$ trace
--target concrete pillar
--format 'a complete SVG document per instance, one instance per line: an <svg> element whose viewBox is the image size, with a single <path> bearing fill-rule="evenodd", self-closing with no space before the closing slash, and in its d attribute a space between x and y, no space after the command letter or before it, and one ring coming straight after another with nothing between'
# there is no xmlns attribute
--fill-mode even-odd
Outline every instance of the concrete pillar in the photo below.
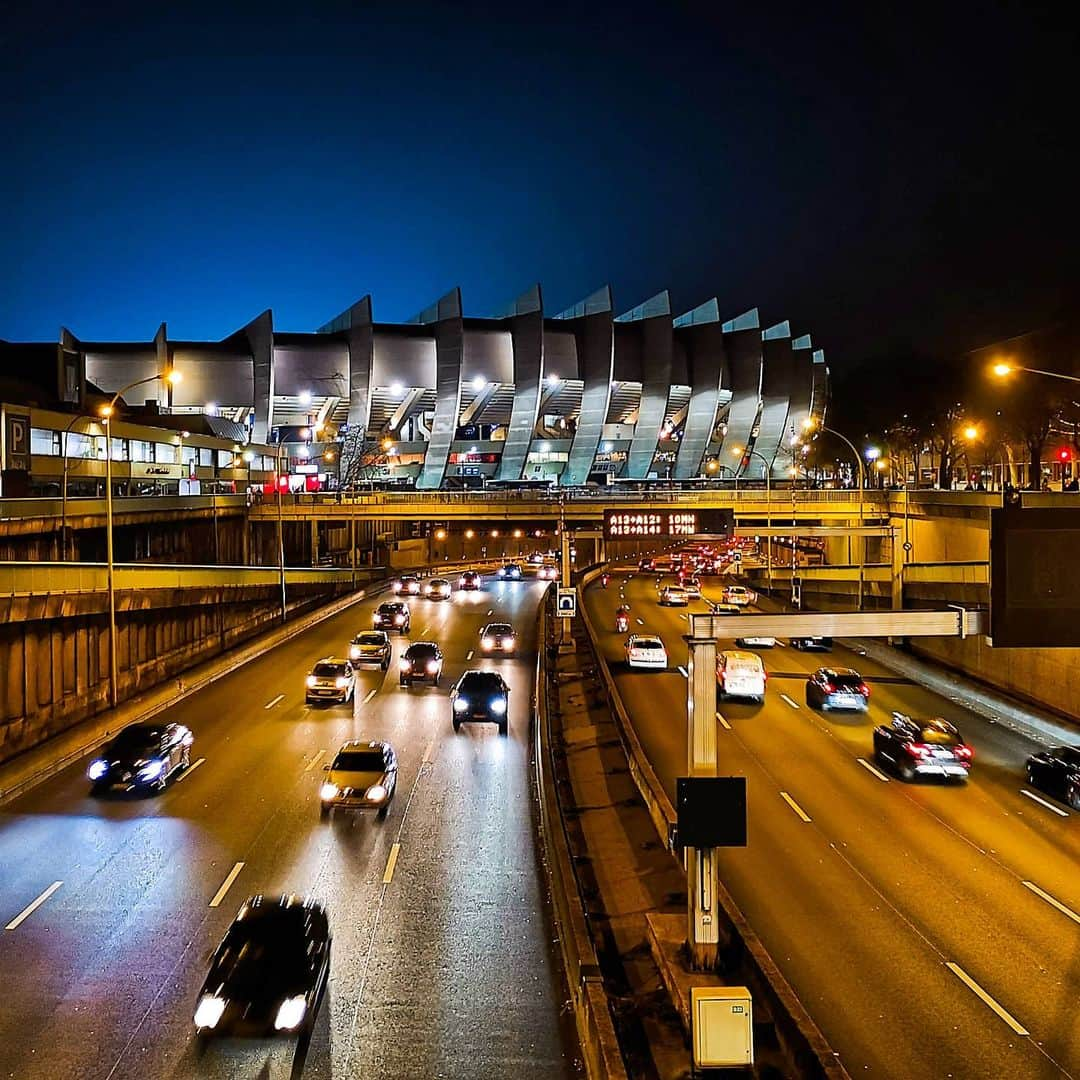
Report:
<svg viewBox="0 0 1080 1080"><path fill-rule="evenodd" d="M688 712L688 776L717 776L716 689L716 642L714 638L696 638L691 636L686 638L689 647L687 708ZM718 959L719 926L716 916L717 873L714 851L685 848L685 855L688 879L688 943L693 967L697 970L715 970Z"/></svg>
<svg viewBox="0 0 1080 1080"><path fill-rule="evenodd" d="M319 534L318 521L314 516L310 523L311 555L311 565L314 567L318 565L319 553Z"/></svg>
<svg viewBox="0 0 1080 1080"><path fill-rule="evenodd" d="M893 527L891 531L890 543L891 563L891 607L896 610L903 608L903 574L906 555L901 540L899 528Z"/></svg>

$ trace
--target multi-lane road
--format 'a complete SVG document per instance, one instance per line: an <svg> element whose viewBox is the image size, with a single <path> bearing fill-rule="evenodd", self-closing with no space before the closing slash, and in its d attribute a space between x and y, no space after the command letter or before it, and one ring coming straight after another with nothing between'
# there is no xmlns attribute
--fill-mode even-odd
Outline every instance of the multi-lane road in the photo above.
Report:
<svg viewBox="0 0 1080 1080"><path fill-rule="evenodd" d="M776 649L761 650L770 676L764 705L728 701L719 706L719 771L748 776L749 846L720 853L721 877L853 1076L1022 1078L1080 1076L1080 815L1026 786L1023 764L1036 745L838 646L830 654L798 652L782 641ZM686 634L686 609L658 607L654 575L614 576L608 590L590 587L585 598L638 735L663 784L673 793L675 776L686 774ZM903 782L879 770L873 763L871 731L894 710L947 717L957 724L976 754L967 786ZM870 714L821 713L806 707L804 689L807 673L826 664L857 668L871 687ZM628 672L623 663L623 636L614 633L614 610L621 601L631 604L631 631L661 633L672 663L668 672ZM710 579L705 598L719 599L719 579Z"/></svg>
<svg viewBox="0 0 1080 1080"><path fill-rule="evenodd" d="M396 658L388 673L363 669L353 705L312 708L304 705L304 676L315 659L344 650L353 632L370 627L373 601L359 603L174 706L167 715L195 731L191 768L162 794L142 799L91 798L82 761L0 810L0 950L0 1076L28 1080L193 1077L576 1077L577 1046L549 918L533 823L529 738L539 584L487 582L479 593L457 593L450 602L412 601L412 639L437 639L446 655L443 687L399 689ZM310 1043L222 1039L200 1053L192 1028L193 1010L209 957L245 896L289 891L315 896L327 906L334 934L330 983ZM387 738L399 753L399 788L385 821L367 815L319 821L321 769L344 739ZM493 725L467 725L453 734L447 688L465 668L498 667L510 685L510 735L503 740ZM522 644L516 659L480 659L478 629L490 617L515 622Z"/></svg>

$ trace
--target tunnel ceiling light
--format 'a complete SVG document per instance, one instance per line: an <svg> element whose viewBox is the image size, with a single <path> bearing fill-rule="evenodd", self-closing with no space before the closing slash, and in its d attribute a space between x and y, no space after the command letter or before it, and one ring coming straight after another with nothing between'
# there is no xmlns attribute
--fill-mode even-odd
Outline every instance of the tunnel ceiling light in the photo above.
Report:
<svg viewBox="0 0 1080 1080"><path fill-rule="evenodd" d="M393 382L389 388L392 395L399 397L404 395L405 388L401 382Z"/></svg>
<svg viewBox="0 0 1080 1080"><path fill-rule="evenodd" d="M207 415L214 416L217 414L218 407L215 402L209 402L204 406L204 410Z"/></svg>
<svg viewBox="0 0 1080 1080"><path fill-rule="evenodd" d="M310 390L304 390L300 391L298 398L301 405L310 405L312 400L312 395Z"/></svg>
<svg viewBox="0 0 1080 1080"><path fill-rule="evenodd" d="M547 384L552 387L557 386L561 380L557 374L552 373L547 375L546 380Z"/></svg>
<svg viewBox="0 0 1080 1080"><path fill-rule="evenodd" d="M471 385L474 391L479 392L485 389L487 385L487 381L485 377L481 375L476 375L471 381Z"/></svg>

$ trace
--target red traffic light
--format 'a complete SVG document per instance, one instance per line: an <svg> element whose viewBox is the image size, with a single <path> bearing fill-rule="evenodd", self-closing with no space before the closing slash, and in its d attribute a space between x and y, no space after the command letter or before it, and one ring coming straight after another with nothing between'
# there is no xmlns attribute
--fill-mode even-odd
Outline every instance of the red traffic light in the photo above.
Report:
<svg viewBox="0 0 1080 1080"><path fill-rule="evenodd" d="M1061 463L1068 463L1071 459L1072 455L1070 449L1063 447L1058 452L1058 458Z"/></svg>

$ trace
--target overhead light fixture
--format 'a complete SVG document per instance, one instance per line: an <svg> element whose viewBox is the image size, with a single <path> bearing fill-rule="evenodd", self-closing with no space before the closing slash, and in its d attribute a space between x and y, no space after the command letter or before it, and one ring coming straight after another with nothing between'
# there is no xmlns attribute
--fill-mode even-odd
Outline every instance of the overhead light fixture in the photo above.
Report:
<svg viewBox="0 0 1080 1080"><path fill-rule="evenodd" d="M305 406L310 405L312 398L310 390L301 390L298 396L300 404Z"/></svg>
<svg viewBox="0 0 1080 1080"><path fill-rule="evenodd" d="M395 381L389 388L392 395L399 397L404 394L404 387L402 383Z"/></svg>
<svg viewBox="0 0 1080 1080"><path fill-rule="evenodd" d="M485 377L481 375L476 375L471 381L471 385L474 391L479 392L483 390L487 385L487 381Z"/></svg>

